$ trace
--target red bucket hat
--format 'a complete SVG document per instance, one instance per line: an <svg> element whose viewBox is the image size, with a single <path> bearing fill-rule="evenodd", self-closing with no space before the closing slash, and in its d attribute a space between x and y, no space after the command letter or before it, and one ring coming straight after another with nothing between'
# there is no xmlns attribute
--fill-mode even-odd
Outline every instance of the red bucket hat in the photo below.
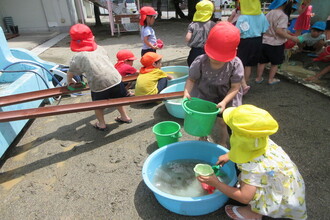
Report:
<svg viewBox="0 0 330 220"><path fill-rule="evenodd" d="M208 56L213 59L222 62L228 62L232 60L236 57L237 51L237 47L240 41L240 33L239 29L229 22L220 22L212 28L210 32L207 40L205 46L205 51Z"/></svg>
<svg viewBox="0 0 330 220"><path fill-rule="evenodd" d="M117 54L116 56L118 61L132 60L136 60L137 59L131 51L127 50L120 50Z"/></svg>
<svg viewBox="0 0 330 220"><path fill-rule="evenodd" d="M157 13L153 8L148 6L145 6L141 8L140 11L140 25L143 26L144 26L144 22L148 14L149 15L157 15Z"/></svg>
<svg viewBox="0 0 330 220"><path fill-rule="evenodd" d="M146 52L142 57L140 61L143 66L140 71L140 73L145 73L149 72L154 69L153 63L161 59L163 56L158 54L154 52Z"/></svg>
<svg viewBox="0 0 330 220"><path fill-rule="evenodd" d="M92 51L96 50L97 46L97 45L94 39L94 36L91 30L87 25L81 24L74 24L70 29L71 42L70 45L72 51L77 52L88 51Z"/></svg>

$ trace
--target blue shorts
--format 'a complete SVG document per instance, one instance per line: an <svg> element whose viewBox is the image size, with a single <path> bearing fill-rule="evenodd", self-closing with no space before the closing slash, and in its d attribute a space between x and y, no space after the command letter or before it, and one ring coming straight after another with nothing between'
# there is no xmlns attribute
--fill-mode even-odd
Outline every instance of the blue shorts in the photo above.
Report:
<svg viewBox="0 0 330 220"><path fill-rule="evenodd" d="M99 92L91 92L91 96L93 101L110 99L113 98L117 98L128 97L128 95L127 90L126 90L123 82L120 82L119 84L106 90Z"/></svg>

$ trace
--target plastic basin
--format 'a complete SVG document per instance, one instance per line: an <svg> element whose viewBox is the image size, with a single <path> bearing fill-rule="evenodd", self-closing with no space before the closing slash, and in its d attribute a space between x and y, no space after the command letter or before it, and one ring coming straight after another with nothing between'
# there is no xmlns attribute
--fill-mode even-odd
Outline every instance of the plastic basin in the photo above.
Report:
<svg viewBox="0 0 330 220"><path fill-rule="evenodd" d="M189 71L189 67L187 66L165 66L167 67L162 67L161 70L162 70L168 74L174 75L175 79L169 80L168 81L168 86L170 86L178 83L185 82L188 77Z"/></svg>
<svg viewBox="0 0 330 220"><path fill-rule="evenodd" d="M179 118L183 119L185 115L185 112L180 101L180 99L170 99L164 101L165 106L169 114L177 118ZM180 82L182 83L179 83L169 86L160 92L160 94L174 92L183 91L185 86L185 82Z"/></svg>
<svg viewBox="0 0 330 220"><path fill-rule="evenodd" d="M201 160L209 164L215 164L219 156L228 152L226 148L209 142L195 141L184 141L178 142L160 148L151 154L144 163L142 171L143 180L147 186L154 194L158 202L165 208L172 212L183 215L194 216L204 215L215 211L223 206L228 201L228 197L219 191L217 190L212 194L199 197L184 197L176 196L163 192L154 186L152 182L156 169L162 165L172 161L184 159ZM228 175L231 180L229 184L230 186L234 186L237 181L236 172L234 165L235 164L230 161L223 166L223 169Z"/></svg>

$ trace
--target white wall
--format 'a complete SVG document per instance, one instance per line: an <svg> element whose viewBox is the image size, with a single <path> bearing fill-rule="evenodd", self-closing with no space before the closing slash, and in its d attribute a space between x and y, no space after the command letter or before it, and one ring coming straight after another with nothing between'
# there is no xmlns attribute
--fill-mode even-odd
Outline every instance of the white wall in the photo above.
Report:
<svg viewBox="0 0 330 220"><path fill-rule="evenodd" d="M77 16L75 14L75 8L72 0L0 0L0 18L8 16L12 17L15 25L18 25L20 33L29 32L51 31L55 30L62 31L67 31L71 25L75 24L77 20ZM0 23L3 28L5 27L2 19Z"/></svg>

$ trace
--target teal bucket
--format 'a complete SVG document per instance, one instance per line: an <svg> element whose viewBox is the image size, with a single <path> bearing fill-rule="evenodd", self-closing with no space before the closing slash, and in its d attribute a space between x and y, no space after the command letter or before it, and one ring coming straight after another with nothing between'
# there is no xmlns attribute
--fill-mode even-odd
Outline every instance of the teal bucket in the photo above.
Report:
<svg viewBox="0 0 330 220"><path fill-rule="evenodd" d="M189 134L194 136L201 137L209 135L212 131L217 115L221 110L215 106L217 105L214 103L197 98L191 98L191 100L187 99L183 99L182 106L185 112L184 123L184 130Z"/></svg>
<svg viewBox="0 0 330 220"><path fill-rule="evenodd" d="M157 143L159 148L167 145L173 143L178 142L178 139L183 136L182 135L180 131L181 127L178 123L171 121L163 121L154 125L152 130L156 137Z"/></svg>

